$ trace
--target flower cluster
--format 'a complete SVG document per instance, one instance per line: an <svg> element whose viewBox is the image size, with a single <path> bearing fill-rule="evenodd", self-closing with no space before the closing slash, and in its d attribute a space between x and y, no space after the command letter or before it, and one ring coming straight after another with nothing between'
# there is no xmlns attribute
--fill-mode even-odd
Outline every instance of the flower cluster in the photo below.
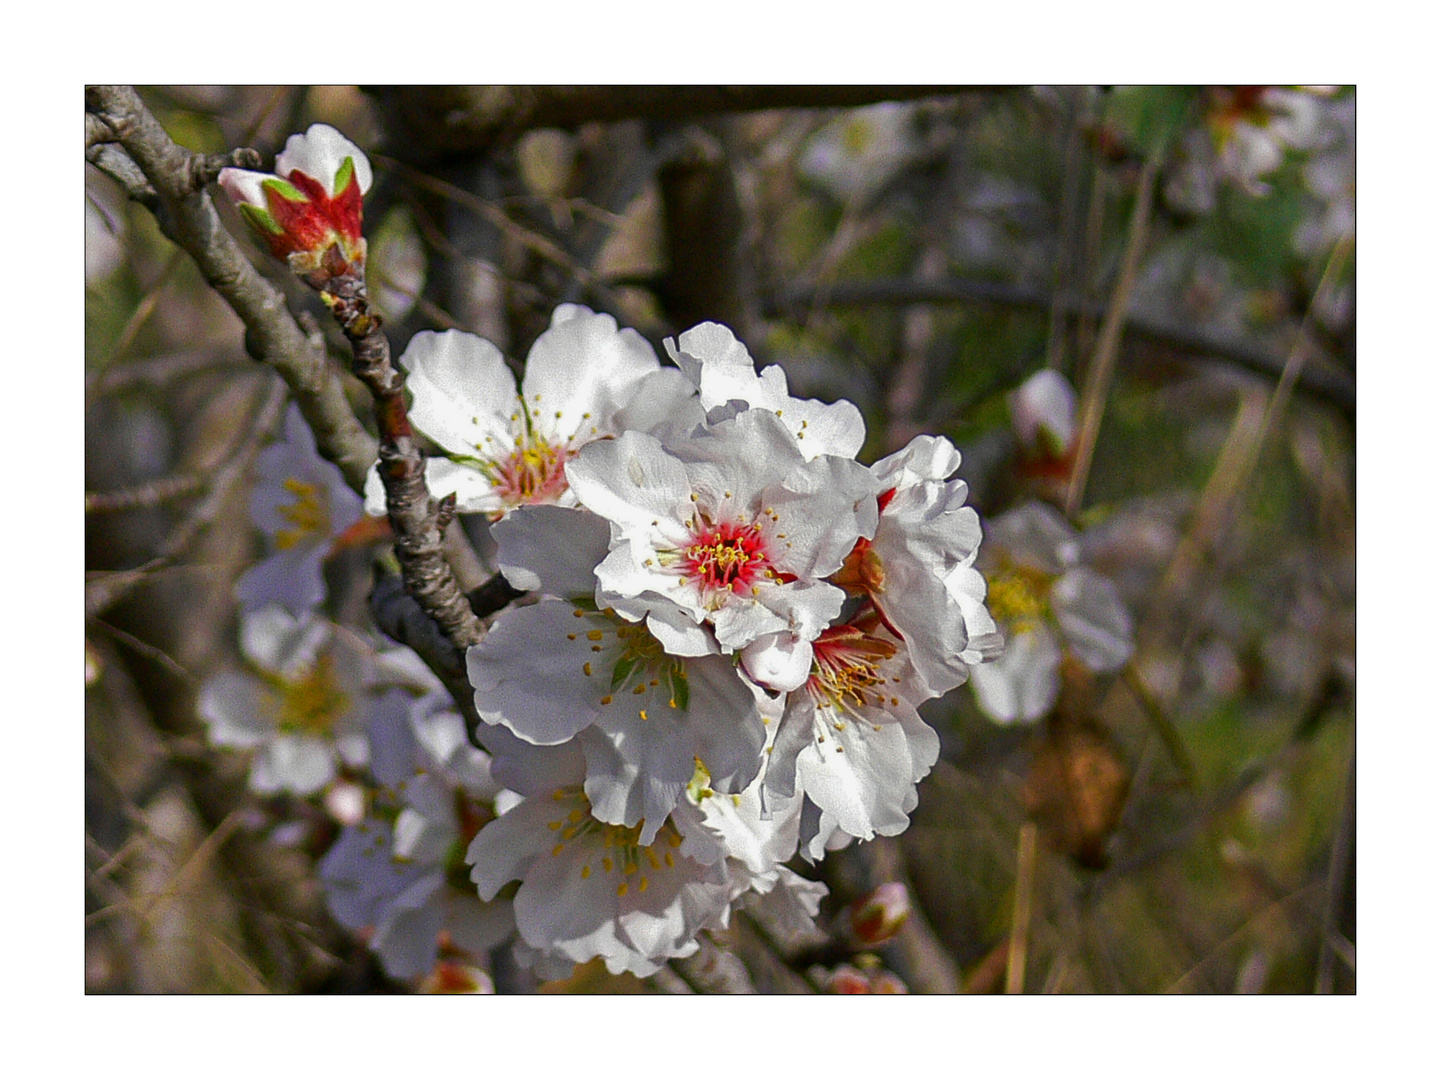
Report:
<svg viewBox="0 0 1441 1080"><path fill-rule="evenodd" d="M432 468L466 506L492 514L499 564L513 586L539 594L535 603L503 612L466 661L497 777L525 799L479 832L468 852L482 900L517 878L517 931L539 960L562 965L602 956L611 970L647 974L666 959L692 953L700 929L725 925L734 902L762 900L803 927L821 890L782 866L798 851L815 860L830 846L902 832L940 744L916 707L958 685L1001 645L974 562L982 535L950 442L926 436L868 468L856 460L865 427L856 407L794 398L779 368L761 370L728 328L706 323L665 344L679 371L661 368L642 342L604 316L569 306L536 344L519 396L491 346L463 334L439 335L406 352L416 384L415 423L451 454Z"/></svg>

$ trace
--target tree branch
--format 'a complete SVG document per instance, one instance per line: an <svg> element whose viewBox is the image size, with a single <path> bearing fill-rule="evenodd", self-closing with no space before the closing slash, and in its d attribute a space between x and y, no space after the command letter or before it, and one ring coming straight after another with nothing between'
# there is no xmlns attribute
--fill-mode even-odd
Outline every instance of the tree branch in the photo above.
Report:
<svg viewBox="0 0 1441 1080"><path fill-rule="evenodd" d="M467 600L444 553L444 529L454 511L450 509L444 520L425 483L425 461L410 426L403 394L404 374L391 363L389 342L382 329L380 317L370 311L363 278L355 273L331 279L322 294L353 349L353 373L365 384L372 396L380 435L379 474L386 493L387 510L406 589L459 651L478 643L484 631Z"/></svg>
<svg viewBox="0 0 1441 1080"><path fill-rule="evenodd" d="M121 182L131 196L154 210L163 233L189 253L208 282L227 302L246 325L246 345L251 355L275 368L293 392L323 456L335 462L352 488L362 492L366 474L376 458L376 443L354 416L337 373L331 368L322 347L308 338L286 305L283 295L258 273L222 224L205 187L224 164L237 157L196 155L175 144L130 86L93 86L86 89L87 110L115 136L119 145L103 142L87 149L87 158Z"/></svg>
<svg viewBox="0 0 1441 1080"><path fill-rule="evenodd" d="M1104 315L1104 305L1069 296L1055 300L1048 292L1035 288L968 279L951 279L933 282L888 278L833 283L821 287L803 284L788 288L766 300L763 313L770 317L807 309L813 305L832 307L958 303L990 304L1048 313L1055 302L1066 316L1100 320ZM1287 359L1264 349L1135 312L1127 317L1124 336L1200 356L1218 359L1272 379L1280 379ZM1296 389L1354 416L1356 383L1349 376L1309 365L1301 371Z"/></svg>
<svg viewBox="0 0 1441 1080"><path fill-rule="evenodd" d="M675 120L711 114L787 108L855 107L879 102L995 92L1010 88L942 86L777 86L426 86L367 88L385 112L385 129L393 134L393 151L417 163L478 152L539 127L571 129L590 122L612 122L632 119Z"/></svg>

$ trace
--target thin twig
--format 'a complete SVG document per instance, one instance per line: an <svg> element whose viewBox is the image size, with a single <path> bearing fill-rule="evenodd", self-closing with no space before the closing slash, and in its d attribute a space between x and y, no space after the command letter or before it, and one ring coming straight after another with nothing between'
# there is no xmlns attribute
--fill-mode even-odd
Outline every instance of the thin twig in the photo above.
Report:
<svg viewBox="0 0 1441 1080"><path fill-rule="evenodd" d="M160 478L118 491L110 492L85 492L84 513L112 512L151 507L198 493L205 486L206 478L194 473L183 473Z"/></svg>
<svg viewBox="0 0 1441 1080"><path fill-rule="evenodd" d="M1314 988L1315 994L1332 994L1335 988L1335 959L1340 954L1354 973L1355 967L1354 945L1348 958L1337 947L1341 942L1349 945L1336 927L1346 880L1347 866L1354 857L1356 792L1356 772L1355 749L1353 744L1349 766L1346 797L1333 839L1328 868L1321 926L1321 942Z"/></svg>
<svg viewBox="0 0 1441 1080"><path fill-rule="evenodd" d="M272 381L262 402L249 424L243 427L234 447L221 458L224 463L213 476L206 496L160 544L154 556L144 564L130 571L119 572L86 584L85 609L87 618L97 616L119 601L152 572L170 565L179 558L203 529L216 520L231 491L245 474L263 439L278 427L286 400L283 383Z"/></svg>
<svg viewBox="0 0 1441 1080"><path fill-rule="evenodd" d="M1078 416L1075 457L1064 506L1067 516L1074 518L1079 510L1086 484L1117 357L1120 341L1148 232L1159 159L1155 154L1144 165L1138 184L1136 200L1129 223L1125 250L1119 275L1114 288L1096 347L1088 368Z"/></svg>
<svg viewBox="0 0 1441 1080"><path fill-rule="evenodd" d="M1037 827L1033 821L1022 822L1018 837L1016 889L1007 958L1005 989L1006 994L1021 994L1024 990L1024 985L1037 856Z"/></svg>
<svg viewBox="0 0 1441 1080"><path fill-rule="evenodd" d="M1152 690L1133 662L1129 662L1122 671L1122 680L1142 709L1151 725L1165 745L1174 765L1181 773L1187 787L1195 787L1195 769L1186 750L1184 742L1162 703Z"/></svg>

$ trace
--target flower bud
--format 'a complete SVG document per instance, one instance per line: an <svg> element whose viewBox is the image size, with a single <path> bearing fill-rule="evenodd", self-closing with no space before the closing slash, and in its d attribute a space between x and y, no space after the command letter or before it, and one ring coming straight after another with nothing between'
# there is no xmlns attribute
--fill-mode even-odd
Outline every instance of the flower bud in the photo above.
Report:
<svg viewBox="0 0 1441 1080"><path fill-rule="evenodd" d="M849 928L854 939L864 945L873 946L888 940L896 934L909 916L910 904L907 890L904 884L897 882L887 882L851 904L849 908Z"/></svg>
<svg viewBox="0 0 1441 1080"><path fill-rule="evenodd" d="M479 968L472 965L441 959L417 989L423 994L495 994L494 985L488 974Z"/></svg>
<svg viewBox="0 0 1441 1080"><path fill-rule="evenodd" d="M236 204L247 223L276 257L286 259L293 270L313 286L322 290L331 279L347 275L363 276L366 248L362 234L362 198L372 182L371 167L364 153L335 129L316 123L304 134L292 135L276 161L275 175L232 168L222 170L218 182Z"/></svg>
<svg viewBox="0 0 1441 1080"><path fill-rule="evenodd" d="M1076 408L1075 392L1065 377L1051 369L1042 369L1020 386L1009 398L1013 429L1022 447L1023 454L1027 459L1058 460L1068 457L1075 436Z"/></svg>

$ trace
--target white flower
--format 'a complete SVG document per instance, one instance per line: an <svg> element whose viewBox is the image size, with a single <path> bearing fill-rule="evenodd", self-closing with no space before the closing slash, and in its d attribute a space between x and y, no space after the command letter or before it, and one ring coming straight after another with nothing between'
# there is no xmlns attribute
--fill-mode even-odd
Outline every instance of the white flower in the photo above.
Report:
<svg viewBox="0 0 1441 1080"><path fill-rule="evenodd" d="M799 159L798 168L803 176L843 199L861 199L875 193L914 158L921 146L915 130L915 107L909 103L885 102L867 108L852 110L816 131L807 141Z"/></svg>
<svg viewBox="0 0 1441 1080"><path fill-rule="evenodd" d="M856 406L845 400L830 405L811 399L797 399L789 395L786 376L779 366L768 366L757 375L752 357L728 327L708 321L664 342L668 354L699 390L701 404L708 412L737 401L749 407L775 412L795 438L807 461L826 453L853 459L865 440L864 420Z"/></svg>
<svg viewBox="0 0 1441 1080"><path fill-rule="evenodd" d="M917 799L915 784L927 774L940 753L938 736L917 714L913 702L930 695L909 663L904 644L886 638L882 629L870 635L850 625L828 629L815 643L815 664L805 688L790 694L765 778L765 789L785 798L802 793L821 810L826 824L861 839L898 834L906 828Z"/></svg>
<svg viewBox="0 0 1441 1080"><path fill-rule="evenodd" d="M241 647L257 674L226 672L209 679L199 693L198 712L208 723L213 744L257 749L250 775L250 787L263 794L288 791L304 795L319 791L335 777L338 760L355 768L364 765L368 756L367 730L381 716L409 709L410 696L397 688L376 696L373 651L355 636L310 614L298 619L274 605L242 616Z"/></svg>
<svg viewBox="0 0 1441 1080"><path fill-rule="evenodd" d="M787 634L808 642L839 614L844 593L821 579L838 569L857 539L875 530L874 482L862 465L838 457L804 458L791 434L770 411L752 409L698 430L690 442L668 445L637 431L587 446L567 468L572 488L584 506L611 522L610 553L595 572L604 601L632 619L642 617L641 608L660 619L667 608L711 629L726 652L741 649L765 635Z"/></svg>
<svg viewBox="0 0 1441 1080"><path fill-rule="evenodd" d="M501 789L491 776L489 756L469 743L463 720L440 694L416 700L399 723L387 723L385 733L372 729L372 771L384 786L376 793L373 811L357 828L345 830L319 866L328 901L338 921L352 929L371 929L370 943L392 978L411 978L433 970L442 934L456 947L478 954L503 940L515 930L508 904L483 904L469 884L463 856L470 840L493 815L488 806Z"/></svg>
<svg viewBox="0 0 1441 1080"><path fill-rule="evenodd" d="M910 659L930 689L921 699L943 693L965 681L969 664L978 663L998 651L1000 642L983 602L984 583L973 567L982 538L977 512L964 505L969 490L962 480L947 480L960 465L960 455L947 439L918 435L907 447L871 467L880 489L879 518L873 540L858 542L837 582L868 596L885 624L907 644Z"/></svg>
<svg viewBox="0 0 1441 1080"><path fill-rule="evenodd" d="M435 498L455 493L459 512L485 512L497 518L515 507L532 503L575 504L567 488L565 466L583 444L617 433L616 416L639 394L646 376L660 376L655 386L662 395L675 389L675 375L662 376L653 349L634 329L619 329L614 318L577 305L561 305L529 354L520 392L499 350L487 340L459 331L417 333L400 359L414 397L409 416L415 427L439 444L447 456L428 460L425 480ZM365 486L367 511L384 513L384 490L374 469Z"/></svg>
<svg viewBox="0 0 1441 1080"><path fill-rule="evenodd" d="M326 597L322 566L336 538L361 518L361 500L348 488L337 468L319 457L312 432L293 403L286 416L283 436L256 457L256 481L249 500L252 519L265 534L271 554L245 572L236 584L236 596L243 610L251 610L278 603L297 615L315 607Z"/></svg>
<svg viewBox="0 0 1441 1080"><path fill-rule="evenodd" d="M470 888L459 889L449 880L464 868L459 859L465 849L459 830L453 824L449 832L451 842L441 854L421 849L403 835L404 815L393 826L382 817L369 817L358 826L344 830L318 866L328 906L338 922L352 930L370 929L369 943L392 978L411 979L433 970L442 933L456 946L479 956L514 932L513 915L505 902L483 903Z"/></svg>
<svg viewBox="0 0 1441 1080"><path fill-rule="evenodd" d="M1133 649L1133 622L1112 581L1079 563L1079 536L1053 508L1033 501L1003 515L991 522L987 550L988 605L1007 637L1006 651L999 661L972 667L972 681L981 709L997 722L1034 721L1053 708L1059 691L1062 650L1067 650L1089 669L1100 673L1116 671L1126 663Z"/></svg>
<svg viewBox="0 0 1441 1080"><path fill-rule="evenodd" d="M482 642L468 651L467 666L479 713L489 724L501 724L528 742L547 746L564 743L580 735L587 762L585 789L599 818L622 825L644 827L643 841L648 844L692 777L697 758L731 790L741 790L759 771L765 735L754 697L731 661L720 655L685 657L668 654L652 631L609 612L546 597L536 604L502 613Z"/></svg>
<svg viewBox="0 0 1441 1080"><path fill-rule="evenodd" d="M573 784L529 797L481 830L466 854L481 898L491 900L508 880L521 880L514 901L515 923L524 942L547 957L557 954L579 964L601 956L611 973L653 974L667 959L691 955L697 948L696 936L704 927L723 926L728 916L728 884L723 862L705 864L694 859L687 841L669 821L662 825L649 845L640 841L639 829L603 823L591 815L589 803L579 785Z"/></svg>

